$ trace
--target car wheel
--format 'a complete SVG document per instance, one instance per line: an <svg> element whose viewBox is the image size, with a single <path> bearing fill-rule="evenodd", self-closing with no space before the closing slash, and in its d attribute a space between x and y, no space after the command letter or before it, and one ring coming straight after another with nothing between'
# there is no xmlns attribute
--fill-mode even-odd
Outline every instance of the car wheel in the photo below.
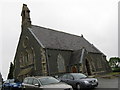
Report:
<svg viewBox="0 0 120 90"><path fill-rule="evenodd" d="M79 84L76 85L77 90L80 90L81 89L81 85Z"/></svg>

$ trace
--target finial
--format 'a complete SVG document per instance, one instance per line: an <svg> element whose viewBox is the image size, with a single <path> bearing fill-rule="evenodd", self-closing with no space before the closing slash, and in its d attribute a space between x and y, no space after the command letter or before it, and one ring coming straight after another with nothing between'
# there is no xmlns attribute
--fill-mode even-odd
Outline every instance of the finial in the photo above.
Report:
<svg viewBox="0 0 120 90"><path fill-rule="evenodd" d="M83 34L81 34L81 37L83 37Z"/></svg>

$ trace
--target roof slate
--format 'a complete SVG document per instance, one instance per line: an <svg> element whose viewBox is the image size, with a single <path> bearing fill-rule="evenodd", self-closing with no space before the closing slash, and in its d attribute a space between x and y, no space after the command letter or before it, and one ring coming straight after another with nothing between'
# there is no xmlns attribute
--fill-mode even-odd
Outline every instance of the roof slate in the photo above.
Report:
<svg viewBox="0 0 120 90"><path fill-rule="evenodd" d="M99 53L101 53L96 47L91 44L83 37L71 34L70 34L63 32L50 29L38 26L32 25L33 26L29 29L32 33L33 35L34 33L34 36L44 47L45 48L59 49L66 50L74 50L72 51L76 50L79 50L84 47L88 52Z"/></svg>

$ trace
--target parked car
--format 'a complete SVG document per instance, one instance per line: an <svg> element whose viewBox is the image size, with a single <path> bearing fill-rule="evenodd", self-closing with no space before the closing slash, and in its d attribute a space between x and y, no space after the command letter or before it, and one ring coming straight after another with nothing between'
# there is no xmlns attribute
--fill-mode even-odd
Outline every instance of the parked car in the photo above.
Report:
<svg viewBox="0 0 120 90"><path fill-rule="evenodd" d="M47 89L51 90L49 89L54 90L74 90L71 88L73 87L65 83L63 83L56 79L50 76L36 76L34 77L26 77L23 82L22 85L23 88L25 89L29 88L27 89L32 88L39 88L40 89L41 88L43 90L49 90Z"/></svg>
<svg viewBox="0 0 120 90"><path fill-rule="evenodd" d="M13 88L21 88L22 83L14 79L9 79L5 81L2 86L2 90L9 90Z"/></svg>
<svg viewBox="0 0 120 90"><path fill-rule="evenodd" d="M67 73L69 74L65 74L59 77L59 80L66 83L70 85L74 88L78 89L85 88L93 88L98 86L98 80L95 78L89 78L85 75L81 73Z"/></svg>

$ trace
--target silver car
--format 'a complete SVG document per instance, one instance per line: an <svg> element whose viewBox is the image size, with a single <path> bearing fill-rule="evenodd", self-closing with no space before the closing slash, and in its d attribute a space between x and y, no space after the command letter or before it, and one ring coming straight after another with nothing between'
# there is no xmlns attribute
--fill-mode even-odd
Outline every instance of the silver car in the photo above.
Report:
<svg viewBox="0 0 120 90"><path fill-rule="evenodd" d="M41 88L43 90L74 90L71 88L73 87L69 85L61 82L58 80L50 76L37 76L35 77L26 77L23 82L22 85L23 89L28 89L29 90L31 88Z"/></svg>

